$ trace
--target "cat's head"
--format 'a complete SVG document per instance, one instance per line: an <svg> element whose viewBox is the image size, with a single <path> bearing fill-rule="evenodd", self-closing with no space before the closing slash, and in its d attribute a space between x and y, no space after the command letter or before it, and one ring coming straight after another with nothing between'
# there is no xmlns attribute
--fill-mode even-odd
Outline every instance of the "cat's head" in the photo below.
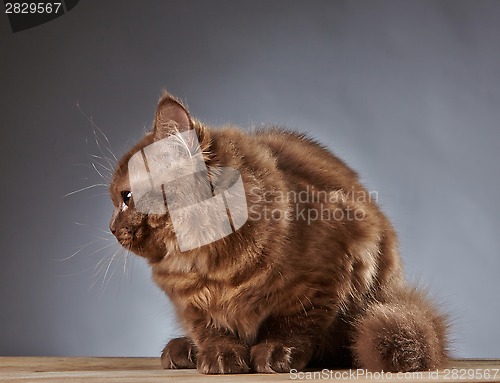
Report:
<svg viewBox="0 0 500 383"><path fill-rule="evenodd" d="M195 133L200 153L208 153L209 140L206 132L202 125L191 118L187 110L177 99L166 93L159 102L155 118L153 131L149 133L126 154L118 163L109 189L114 208L110 224L110 230L115 236L120 244L138 255L146 257L150 261L160 261L169 251L176 250L177 243L171 220L168 211L155 211L154 207L147 211L143 206L153 206L154 204L144 204L144 199L151 196L141 196L141 201L134 191L133 178L131 174L131 163L135 159L141 159L146 151L160 141L165 142L165 138L187 132ZM162 194L153 196L152 201L162 201ZM147 178L152 176L148 169L142 175ZM183 148L187 145L183 140L178 140ZM157 192L162 193L161 188Z"/></svg>

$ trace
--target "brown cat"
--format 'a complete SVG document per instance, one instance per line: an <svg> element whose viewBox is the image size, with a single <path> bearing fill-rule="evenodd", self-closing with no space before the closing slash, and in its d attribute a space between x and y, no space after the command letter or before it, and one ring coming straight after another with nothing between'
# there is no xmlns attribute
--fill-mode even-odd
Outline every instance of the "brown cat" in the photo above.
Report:
<svg viewBox="0 0 500 383"><path fill-rule="evenodd" d="M150 262L154 281L171 298L187 336L171 340L164 348L161 359L164 368L196 368L203 373L211 374L256 372L265 373L299 370L309 366L352 366L374 370L409 371L437 368L447 361L446 320L421 293L405 284L398 252L396 235L390 223L377 206L372 196L359 182L356 173L323 147L303 135L276 128L248 133L231 126L218 129L210 128L193 119L181 103L166 93L160 100L153 129L120 160L110 186L110 192L115 208L109 228L119 243ZM211 242L202 241L181 252L181 235L176 228L172 211L149 213L137 209L129 174L131 159L144 154L152 144L174 137L193 128L198 140L195 148L206 166L209 184L214 185L221 173L216 169L231 168L239 172L244 188L246 222L238 229L232 221L232 233ZM194 237L215 231L210 224L199 225L190 220ZM183 182L178 182L180 200L199 189L183 187ZM175 196L176 184L167 187ZM188 144L183 141L189 156L193 157ZM232 213L226 203L223 215ZM212 186L210 197L218 195Z"/></svg>

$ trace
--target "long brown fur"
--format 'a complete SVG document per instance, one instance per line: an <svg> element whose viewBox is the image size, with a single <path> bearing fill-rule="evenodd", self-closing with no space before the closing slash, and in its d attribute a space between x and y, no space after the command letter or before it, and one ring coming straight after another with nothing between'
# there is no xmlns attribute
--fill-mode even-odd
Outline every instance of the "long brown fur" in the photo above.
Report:
<svg viewBox="0 0 500 383"><path fill-rule="evenodd" d="M170 297L187 337L170 340L161 354L164 368L195 368L207 374L258 372L262 373L285 372L310 366L348 366L387 371L411 371L441 367L447 360L446 320L421 293L405 284L394 230L366 189L359 183L357 174L322 146L303 135L276 128L248 133L231 126L218 129L210 128L193 119L181 103L166 93L160 100L153 130L128 152L118 164L110 190L115 209L110 228L122 245L148 260L151 266L154 281ZM157 140L187 129L195 129L206 164L213 168L230 167L239 170L245 187L249 216L248 220L237 232L210 244L181 253L168 215L141 214L134 209L133 196L128 209L123 208L122 192L130 190L127 163L134 153ZM314 221L305 212L320 212Z"/></svg>

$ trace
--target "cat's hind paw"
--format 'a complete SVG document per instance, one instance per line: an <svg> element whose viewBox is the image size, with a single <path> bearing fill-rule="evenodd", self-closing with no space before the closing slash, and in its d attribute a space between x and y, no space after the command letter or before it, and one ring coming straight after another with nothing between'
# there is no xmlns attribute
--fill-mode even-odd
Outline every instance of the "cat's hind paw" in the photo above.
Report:
<svg viewBox="0 0 500 383"><path fill-rule="evenodd" d="M353 340L353 351L359 367L375 370L406 372L407 371L417 371L440 368L446 361L446 333L444 318L431 311L429 307L412 305L406 302L398 304L376 304L369 308L365 314L358 322L357 332Z"/></svg>

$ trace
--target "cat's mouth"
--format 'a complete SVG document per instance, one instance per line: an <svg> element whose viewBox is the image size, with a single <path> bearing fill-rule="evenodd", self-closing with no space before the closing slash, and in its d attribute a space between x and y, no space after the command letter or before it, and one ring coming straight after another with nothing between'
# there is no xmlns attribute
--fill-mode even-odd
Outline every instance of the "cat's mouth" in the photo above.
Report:
<svg viewBox="0 0 500 383"><path fill-rule="evenodd" d="M134 231L126 228L122 229L120 229L114 233L115 236L117 240L123 247L128 248L132 247L133 241L134 243L134 238L135 234Z"/></svg>

